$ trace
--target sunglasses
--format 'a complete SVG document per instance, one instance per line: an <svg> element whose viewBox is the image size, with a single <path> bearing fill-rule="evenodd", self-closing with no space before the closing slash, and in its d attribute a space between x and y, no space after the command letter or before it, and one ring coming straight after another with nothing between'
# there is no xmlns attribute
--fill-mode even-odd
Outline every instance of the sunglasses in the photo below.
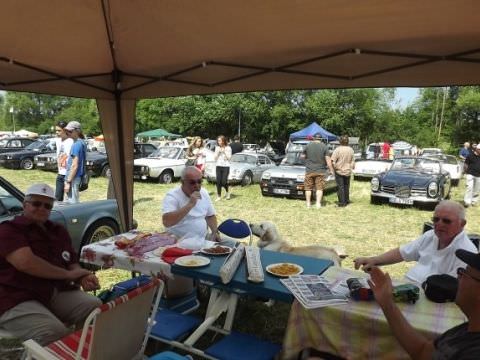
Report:
<svg viewBox="0 0 480 360"><path fill-rule="evenodd" d="M43 206L45 209L50 210L53 208L53 204L49 203L47 203L40 201L25 201L33 206L37 208Z"/></svg>
<svg viewBox="0 0 480 360"><path fill-rule="evenodd" d="M437 222L442 221L444 224L449 225L454 221L452 220L447 218L443 218L437 217L434 216L432 219L433 223L439 223Z"/></svg>
<svg viewBox="0 0 480 360"><path fill-rule="evenodd" d="M197 184L200 185L201 185L203 180L201 179L197 179L199 180L188 180L189 185L193 185L192 186Z"/></svg>
<svg viewBox="0 0 480 360"><path fill-rule="evenodd" d="M460 267L458 268L457 269L457 276L459 277L463 277L461 276L465 275L470 278L476 281L480 282L480 279L474 277L468 273L467 273L465 268Z"/></svg>

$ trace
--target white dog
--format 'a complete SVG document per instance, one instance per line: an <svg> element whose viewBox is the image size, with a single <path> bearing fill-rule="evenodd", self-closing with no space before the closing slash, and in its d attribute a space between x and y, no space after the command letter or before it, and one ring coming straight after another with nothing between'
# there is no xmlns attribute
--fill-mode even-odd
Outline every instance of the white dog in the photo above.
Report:
<svg viewBox="0 0 480 360"><path fill-rule="evenodd" d="M300 255L314 257L322 259L332 260L335 266L341 266L341 262L343 257L339 256L335 249L326 247L319 245L314 245L298 247L290 246L287 241L282 239L277 230L275 224L266 221L258 224L250 224L250 226L252 233L260 238L257 244L260 248L273 251L285 252Z"/></svg>

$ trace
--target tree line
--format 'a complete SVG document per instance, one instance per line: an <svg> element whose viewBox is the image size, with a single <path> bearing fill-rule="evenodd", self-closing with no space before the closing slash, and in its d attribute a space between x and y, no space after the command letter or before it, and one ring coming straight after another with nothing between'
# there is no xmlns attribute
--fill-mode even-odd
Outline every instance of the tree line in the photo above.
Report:
<svg viewBox="0 0 480 360"><path fill-rule="evenodd" d="M378 89L373 88L363 89L302 90L241 93L139 100L137 104L135 130L139 132L159 128L187 136L199 136L213 138L220 134L231 137L240 131L242 141L262 143L273 140L287 141L289 134L315 121L332 133L359 137L363 144L379 141L404 140L422 147L440 147L447 151L455 152L460 144L467 140L480 142L480 87L453 87L423 88L415 101L402 109L394 104L396 88ZM97 135L102 132L95 100L26 93L7 92L0 95L0 130L13 130L13 122L17 130L23 128L42 134L52 133L52 126L60 120L69 121L74 119L82 123L87 135Z"/></svg>

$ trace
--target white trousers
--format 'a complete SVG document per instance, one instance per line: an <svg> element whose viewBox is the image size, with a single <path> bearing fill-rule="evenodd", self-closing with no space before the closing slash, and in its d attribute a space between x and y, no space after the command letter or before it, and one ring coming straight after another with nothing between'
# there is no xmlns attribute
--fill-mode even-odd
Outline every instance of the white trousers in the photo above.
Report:
<svg viewBox="0 0 480 360"><path fill-rule="evenodd" d="M472 175L468 174L466 174L466 189L464 197L464 201L465 205L470 205L476 202L477 200L476 196L478 196L480 191L480 177L476 177Z"/></svg>

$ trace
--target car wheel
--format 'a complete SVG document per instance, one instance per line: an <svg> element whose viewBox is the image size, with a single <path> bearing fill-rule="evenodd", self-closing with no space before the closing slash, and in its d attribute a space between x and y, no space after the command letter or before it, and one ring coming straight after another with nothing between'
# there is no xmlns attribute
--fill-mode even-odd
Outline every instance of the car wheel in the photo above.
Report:
<svg viewBox="0 0 480 360"><path fill-rule="evenodd" d="M173 179L173 172L170 170L164 170L160 175L158 179L160 184L161 183L168 184L172 183Z"/></svg>
<svg viewBox="0 0 480 360"><path fill-rule="evenodd" d="M20 168L26 170L32 170L34 168L34 164L33 159L29 158L26 158L22 160L20 164Z"/></svg>
<svg viewBox="0 0 480 360"><path fill-rule="evenodd" d="M241 185L244 186L251 185L253 181L253 176L251 172L247 171L244 175L241 181Z"/></svg>
<svg viewBox="0 0 480 360"><path fill-rule="evenodd" d="M101 174L101 176L106 177L111 177L111 170L109 165L105 165L102 169Z"/></svg>
<svg viewBox="0 0 480 360"><path fill-rule="evenodd" d="M119 226L113 219L103 218L105 219L100 219L91 224L87 230L82 240L82 247L89 244L108 238L119 233Z"/></svg>

